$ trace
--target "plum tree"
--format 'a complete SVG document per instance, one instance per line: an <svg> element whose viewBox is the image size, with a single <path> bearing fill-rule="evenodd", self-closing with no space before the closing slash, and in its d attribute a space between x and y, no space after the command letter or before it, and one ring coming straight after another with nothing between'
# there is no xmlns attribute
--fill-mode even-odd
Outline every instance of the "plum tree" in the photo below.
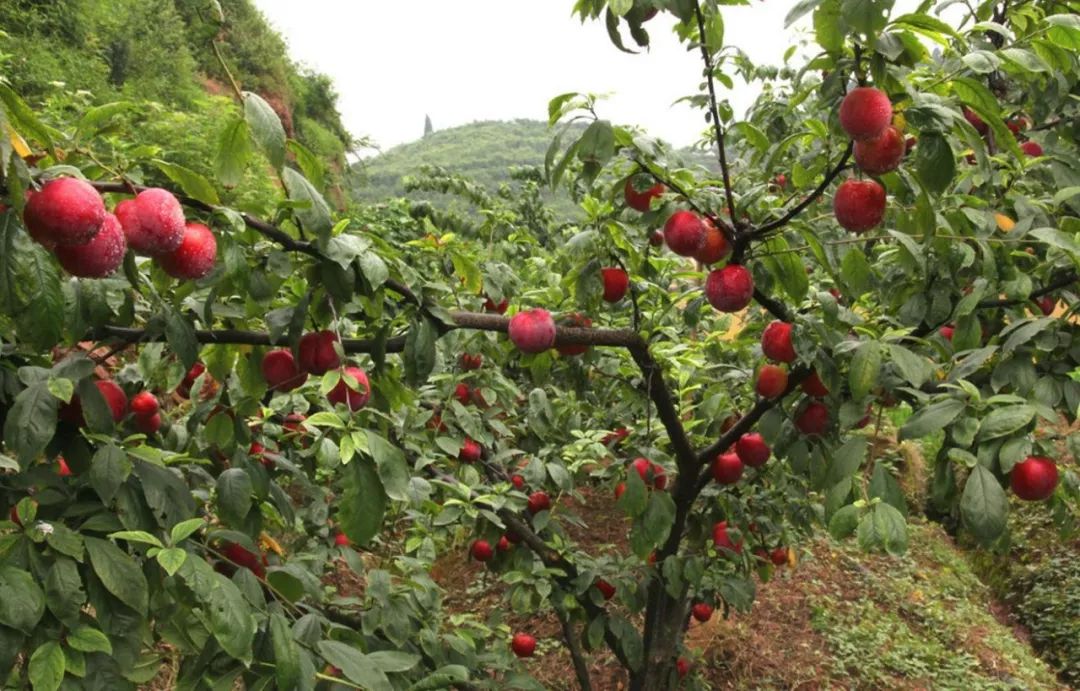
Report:
<svg viewBox="0 0 1080 691"><path fill-rule="evenodd" d="M780 70L758 66L723 42L723 3L580 0L574 10L584 19L603 19L617 47L650 41L641 23L660 10L677 25L672 37L701 54L704 89L684 101L704 110L709 127L700 144L715 154L713 167L689 166L669 147L602 118L604 103L590 94L562 94L548 105L555 136L546 168L521 171L497 194L447 171L426 171L416 183L456 195L479 211L467 219L403 201L335 209L313 162L262 97L238 88L217 158L253 176L269 172L266 198L231 187L209 170L186 170L125 142L118 104L79 119L28 103L0 82L4 121L32 150L0 144L2 350L0 516L18 505L21 524L0 522L0 675L12 671L13 685L57 688L80 677L132 689L168 644L191 686L309 688L320 682L379 688L497 685L526 673L538 642L518 623L553 615L580 687L590 688L588 655L607 648L633 691L672 688L696 674L685 633L694 616L751 608L755 582L796 561L794 549L817 529L896 555L907 546L907 499L875 454L881 406L895 404L899 439L939 438L925 494L930 512L983 545L1006 544L1009 492L1066 525L1077 521L1076 463L1038 429L1042 421L1074 420L1080 401L1074 310L1078 277L1077 24L1052 3L965 3L953 24L923 8L899 15L888 0L866 0L858 13L839 0L795 3L791 24L813 13L814 58ZM449 553L476 574L497 574L513 624L475 626L445 615L435 560ZM626 540L597 556L575 538L582 495L628 521ZM716 84L742 78L769 85L745 115L718 98ZM581 219L557 219L544 204L543 186L566 187L580 204ZM133 253L96 251L112 207ZM340 598L323 580L344 564L365 586ZM122 266L124 271L59 271L81 252L81 267ZM178 218L172 198L182 207L183 237L169 250ZM71 345L87 342L108 356L93 359ZM1057 309L1043 315L1037 301L1052 294Z"/></svg>

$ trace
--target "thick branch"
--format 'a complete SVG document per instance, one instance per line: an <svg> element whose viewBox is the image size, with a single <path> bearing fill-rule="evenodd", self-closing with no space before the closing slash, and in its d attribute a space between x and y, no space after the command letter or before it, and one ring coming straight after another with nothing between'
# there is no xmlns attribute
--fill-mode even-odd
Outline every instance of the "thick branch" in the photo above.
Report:
<svg viewBox="0 0 1080 691"><path fill-rule="evenodd" d="M196 340L202 344L228 344L262 346L289 346L287 333L272 339L271 334L237 329L220 329L218 330L195 330ZM128 343L147 342L165 342L167 337L163 331L111 326L107 325L92 330L86 339L95 341L118 340ZM370 353L375 349L376 343L375 339L342 339L341 343L345 353ZM400 336L387 339L385 347L386 352L400 352L404 351L405 337Z"/></svg>
<svg viewBox="0 0 1080 691"><path fill-rule="evenodd" d="M593 691L584 655L568 615L560 604L555 604L554 609L561 625L563 636L572 659L579 686L582 691Z"/></svg>
<svg viewBox="0 0 1080 691"><path fill-rule="evenodd" d="M779 320L786 322L790 322L794 319L792 313L784 303L777 299L767 295L755 287L753 295L753 299L762 307Z"/></svg>
<svg viewBox="0 0 1080 691"><path fill-rule="evenodd" d="M788 379L788 384L783 394L773 399L759 398L753 407L744 415L716 441L701 451L698 455L699 462L708 464L715 456L729 447L743 435L749 431L765 413L781 403L783 399L795 389L810 373L808 369L800 368L791 372Z"/></svg>
<svg viewBox="0 0 1080 691"><path fill-rule="evenodd" d="M692 469L695 461L695 453L683 426L677 409L665 382L662 369L652 357L647 344L639 336L635 342L626 346L644 376L649 395L657 409L657 413L669 436L680 473L684 473Z"/></svg>
<svg viewBox="0 0 1080 691"><path fill-rule="evenodd" d="M849 142L844 154L837 164L826 176L816 189L801 202L778 219L767 223L753 231L752 237L756 238L764 236L784 226L818 199L839 175L844 170L853 150L853 143Z"/></svg>

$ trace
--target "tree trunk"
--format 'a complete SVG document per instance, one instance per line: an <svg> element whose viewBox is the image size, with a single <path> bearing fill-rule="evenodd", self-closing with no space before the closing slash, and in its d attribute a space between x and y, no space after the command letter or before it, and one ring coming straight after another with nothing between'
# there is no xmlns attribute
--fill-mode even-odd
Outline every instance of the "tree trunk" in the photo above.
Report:
<svg viewBox="0 0 1080 691"><path fill-rule="evenodd" d="M666 590L663 577L659 574L650 587L643 641L643 659L641 669L631 674L630 691L666 691L676 686L676 662L680 645L683 638L686 615L685 607L687 587L683 587L678 598L672 598Z"/></svg>

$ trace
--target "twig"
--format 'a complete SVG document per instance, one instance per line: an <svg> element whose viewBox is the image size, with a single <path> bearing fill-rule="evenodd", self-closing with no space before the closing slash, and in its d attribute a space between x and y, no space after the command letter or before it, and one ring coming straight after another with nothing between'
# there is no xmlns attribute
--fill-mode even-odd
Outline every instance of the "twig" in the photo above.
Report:
<svg viewBox="0 0 1080 691"><path fill-rule="evenodd" d="M825 177L815 190L801 202L786 213L780 218L762 225L751 233L751 237L755 239L762 237L784 226L802 211L817 200L840 174L844 170L853 150L853 143L849 142L844 154L838 163Z"/></svg>
<svg viewBox="0 0 1080 691"><path fill-rule="evenodd" d="M699 2L694 0L694 6L699 32L699 44L706 70L706 81L709 95L710 111L710 116L713 122L717 144L719 161L721 169L730 219L733 226L737 232L741 225L737 219L732 185L725 147L725 133L720 121L715 86L713 61L706 40L706 33L704 16Z"/></svg>

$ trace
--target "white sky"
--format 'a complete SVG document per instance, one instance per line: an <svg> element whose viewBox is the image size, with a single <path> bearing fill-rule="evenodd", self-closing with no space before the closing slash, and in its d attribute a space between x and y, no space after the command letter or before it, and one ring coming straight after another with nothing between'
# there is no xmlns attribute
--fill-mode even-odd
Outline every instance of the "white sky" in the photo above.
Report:
<svg viewBox="0 0 1080 691"><path fill-rule="evenodd" d="M582 23L571 15L573 0L302 0L254 0L256 4L287 41L293 59L333 78L345 126L356 136L369 135L383 149L421 137L426 113L437 130L476 121L522 118L546 120L549 98L570 91L612 94L600 107L601 116L619 123L643 126L650 134L683 146L695 140L704 126L701 113L674 101L695 92L701 77L700 53L687 53L670 30L675 21L665 12L646 24L652 40L651 52L632 56L619 51L609 42L602 20ZM798 39L783 29L783 20L794 0L761 0L748 7L724 7L726 42L739 46L757 63L781 64L784 51ZM735 96L719 87L740 113L753 99L754 92L735 81ZM895 14L916 4L916 0L899 0Z"/></svg>

